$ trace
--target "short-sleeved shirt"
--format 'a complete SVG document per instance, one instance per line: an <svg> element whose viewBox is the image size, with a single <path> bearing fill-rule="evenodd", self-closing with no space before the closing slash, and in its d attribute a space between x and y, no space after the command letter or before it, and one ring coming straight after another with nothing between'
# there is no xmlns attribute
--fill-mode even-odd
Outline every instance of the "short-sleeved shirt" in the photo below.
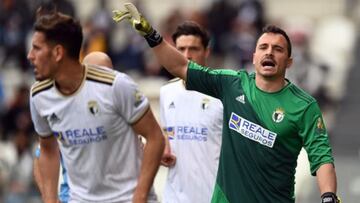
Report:
<svg viewBox="0 0 360 203"><path fill-rule="evenodd" d="M223 109L221 101L217 99L195 91L189 91L185 89L184 81L179 79L174 79L160 89L160 119L163 127L168 136L171 151L176 157L176 164L169 168L162 199L163 203L182 203L187 202L206 203L210 202L215 183L220 153L223 117Z"/></svg>
<svg viewBox="0 0 360 203"><path fill-rule="evenodd" d="M311 172L314 176L319 167L325 163L333 163L333 159L328 136L319 107L315 99L290 82L283 88L277 92L269 93L258 89L255 83L255 74L249 74L245 71L237 71L221 69L217 70L212 70L190 62L188 66L187 79L187 89L196 90L220 99L224 107L224 113L223 136L221 153L216 185L211 202L244 202L248 203L271 202L282 203L295 202L294 191L294 177L298 154L303 146L307 152L310 164Z"/></svg>
<svg viewBox="0 0 360 203"><path fill-rule="evenodd" d="M131 202L136 185L141 166L142 150L138 139L131 126L139 120L149 108L149 103L146 97L139 91L137 86L127 75L112 70L108 70L94 66L86 66L84 79L78 90L71 95L64 95L59 92L54 81L48 80L37 82L31 88L30 102L32 119L37 133L42 137L55 135L58 140L65 167L68 173L68 182L70 189L70 202ZM152 189L148 198L149 202L156 201L156 197Z"/></svg>

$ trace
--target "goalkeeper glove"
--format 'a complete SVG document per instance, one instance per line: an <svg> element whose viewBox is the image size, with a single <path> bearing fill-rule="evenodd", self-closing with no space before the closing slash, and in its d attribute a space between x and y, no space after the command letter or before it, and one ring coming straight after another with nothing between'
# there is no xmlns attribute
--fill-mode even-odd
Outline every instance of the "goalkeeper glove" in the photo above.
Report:
<svg viewBox="0 0 360 203"><path fill-rule="evenodd" d="M321 198L322 199L321 203L341 203L340 199L337 197L335 193L331 192L327 192L323 194L322 193Z"/></svg>
<svg viewBox="0 0 360 203"><path fill-rule="evenodd" d="M161 35L154 29L152 27L148 21L140 14L135 6L131 3L125 3L124 6L126 10L125 11L113 10L113 19L115 22L119 22L123 20L123 19L127 19L132 25L136 31L142 35L146 40L148 43L150 47L154 47L158 45L162 42L163 39Z"/></svg>

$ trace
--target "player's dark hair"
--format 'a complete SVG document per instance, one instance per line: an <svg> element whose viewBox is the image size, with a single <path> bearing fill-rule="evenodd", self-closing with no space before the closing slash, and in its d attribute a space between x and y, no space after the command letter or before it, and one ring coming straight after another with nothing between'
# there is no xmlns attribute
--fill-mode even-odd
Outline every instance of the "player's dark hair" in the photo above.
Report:
<svg viewBox="0 0 360 203"><path fill-rule="evenodd" d="M264 27L262 31L262 34L267 33L273 33L282 35L286 40L287 42L287 47L288 55L290 58L292 51L292 47L290 39L286 32L282 29L274 25L268 25Z"/></svg>
<svg viewBox="0 0 360 203"><path fill-rule="evenodd" d="M80 52L82 44L83 37L82 28L79 22L70 16L64 14L56 11L56 9L51 11L45 11L41 7L37 12L37 17L36 21L34 25L34 30L38 32L42 32L45 36L46 40L50 43L58 44L62 45L65 49L68 56L74 59L79 59Z"/></svg>
<svg viewBox="0 0 360 203"><path fill-rule="evenodd" d="M172 35L172 39L175 44L176 44L177 37L178 38L183 35L193 35L199 37L200 37L202 45L206 48L208 47L210 39L208 32L205 29L195 22L191 21L185 21L185 22L177 26L176 30Z"/></svg>

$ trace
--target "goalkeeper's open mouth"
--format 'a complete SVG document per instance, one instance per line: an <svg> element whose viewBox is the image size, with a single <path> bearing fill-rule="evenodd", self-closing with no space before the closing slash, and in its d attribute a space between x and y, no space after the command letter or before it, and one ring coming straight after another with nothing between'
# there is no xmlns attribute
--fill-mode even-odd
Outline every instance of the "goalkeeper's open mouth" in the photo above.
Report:
<svg viewBox="0 0 360 203"><path fill-rule="evenodd" d="M262 61L261 62L262 67L267 69L274 68L276 66L276 62L272 59L267 58Z"/></svg>

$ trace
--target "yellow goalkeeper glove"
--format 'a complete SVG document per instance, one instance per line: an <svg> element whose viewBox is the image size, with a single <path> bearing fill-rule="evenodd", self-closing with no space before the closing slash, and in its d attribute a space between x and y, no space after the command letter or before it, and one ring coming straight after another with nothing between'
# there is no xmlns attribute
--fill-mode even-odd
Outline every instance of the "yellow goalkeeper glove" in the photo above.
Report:
<svg viewBox="0 0 360 203"><path fill-rule="evenodd" d="M113 19L115 22L119 22L125 19L129 21L132 25L134 29L144 37L148 43L150 47L154 47L161 43L163 38L162 37L157 31L153 29L149 22L140 14L135 6L131 3L125 3L124 6L125 7L125 11L113 10Z"/></svg>

